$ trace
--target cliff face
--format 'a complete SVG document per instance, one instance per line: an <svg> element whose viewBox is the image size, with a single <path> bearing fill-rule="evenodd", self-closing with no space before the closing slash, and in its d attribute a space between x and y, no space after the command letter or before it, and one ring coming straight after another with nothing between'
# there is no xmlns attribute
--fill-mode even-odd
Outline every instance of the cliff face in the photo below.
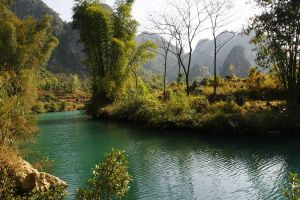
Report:
<svg viewBox="0 0 300 200"><path fill-rule="evenodd" d="M234 74L235 75L239 77L246 77L248 76L251 64L246 58L244 53L244 49L243 47L238 45L239 46L235 46L230 52L227 58L225 59L223 67L222 76L230 76Z"/></svg>
<svg viewBox="0 0 300 200"><path fill-rule="evenodd" d="M55 73L74 74L84 75L88 74L88 70L82 62L84 59L84 55L82 51L82 45L78 44L79 36L78 32L72 29L72 23L68 23L63 21L55 11L50 8L41 0L15 0L11 7L11 9L19 18L23 19L30 16L36 18L41 18L45 15L50 15L53 19L53 31L55 35L59 41L59 45L54 51L49 61L47 68L50 71Z"/></svg>
<svg viewBox="0 0 300 200"><path fill-rule="evenodd" d="M190 80L198 80L203 78L211 76L213 73L214 47L213 40L205 39L199 41L195 49L192 54L192 59L190 75ZM251 38L251 35L238 34L228 43L222 48L217 57L217 71L218 75L222 75L221 73L226 59L229 55L231 51L234 47L239 46L243 49L243 53L242 58L245 63L250 63L249 66L241 65L238 67L244 77L244 71L248 72L250 64L251 65L255 66L256 51L253 51L254 47L250 42ZM163 75L164 63L164 57L160 54L164 54L163 50L159 48L158 51L157 57L143 66L143 69L151 72L155 74ZM167 77L169 81L173 81L177 79L178 63L177 58L171 53L169 53L167 63ZM142 42L148 40L153 41L158 47L162 47L163 41L168 42L156 34L151 34L141 34L137 36L137 41ZM222 37L218 38L218 42L222 44L233 36L230 34L224 34ZM231 55L231 62L240 62L239 54L235 54ZM175 49L175 47L171 45L171 49ZM187 60L184 61L187 63Z"/></svg>

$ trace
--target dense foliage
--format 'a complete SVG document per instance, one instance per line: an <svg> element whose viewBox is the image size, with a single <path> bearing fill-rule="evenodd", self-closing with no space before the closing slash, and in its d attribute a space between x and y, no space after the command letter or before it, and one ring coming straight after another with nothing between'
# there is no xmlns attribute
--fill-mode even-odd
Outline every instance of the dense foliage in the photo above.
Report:
<svg viewBox="0 0 300 200"><path fill-rule="evenodd" d="M64 74L54 74L45 69L41 69L38 74L38 96L37 101L34 105L32 110L37 113L52 112L70 111L77 110L83 110L86 102L90 99L90 83L89 79L81 77L76 74L72 74L68 75Z"/></svg>
<svg viewBox="0 0 300 200"><path fill-rule="evenodd" d="M54 47L57 45L57 40L51 33L51 18L47 17L47 16L40 20L35 20L31 18L27 18L23 20L18 19L7 7L6 5L0 4L0 99L0 143L15 142L18 140L27 138L29 133L35 132L35 128L32 124L31 106L35 103L36 93L36 73L39 67L44 66L48 60Z"/></svg>
<svg viewBox="0 0 300 200"><path fill-rule="evenodd" d="M244 79L233 76L225 79L218 77L219 92L216 97L212 95L213 87L213 79L205 79L200 82L193 82L191 89L191 95L187 96L184 92L184 88L182 84L172 84L168 87L166 100L163 98L161 88L146 90L143 94L135 95L128 95L122 100L102 108L100 111L100 115L105 118L113 119L130 120L141 122L152 127L171 129L185 128L186 129L195 129L202 133L206 133L211 132L216 133L229 134L240 133L255 134L259 133L266 134L275 132L296 131L298 116L289 117L285 111L284 99L285 97L283 90L278 89L278 82L274 76L270 75L265 75L253 69L252 69L248 78Z"/></svg>
<svg viewBox="0 0 300 200"><path fill-rule="evenodd" d="M284 193L288 200L298 200L300 197L300 180L297 173L290 173L289 176L289 186L283 190Z"/></svg>
<svg viewBox="0 0 300 200"><path fill-rule="evenodd" d="M88 182L87 188L79 189L77 193L76 199L81 200L111 200L114 198L120 198L125 196L129 190L129 185L131 178L128 173L128 167L127 158L124 151L117 150L113 150L111 153L107 154L105 160L94 168L92 175Z"/></svg>
<svg viewBox="0 0 300 200"><path fill-rule="evenodd" d="M80 42L84 45L84 50L87 56L86 63L92 70L92 91L93 95L89 109L90 113L93 114L102 106L115 101L128 92L128 88L133 87L133 77L135 80L135 85L137 90L139 78L139 66L153 56L153 52L146 50L155 46L149 42L142 43L138 46L136 43L135 38L138 23L132 18L131 13L133 1L118 0L116 3L116 9L112 11L108 9L100 3L96 1L85 1L77 0L74 9L74 28L79 30L80 36Z"/></svg>
<svg viewBox="0 0 300 200"><path fill-rule="evenodd" d="M30 138L37 131L34 122L34 117L32 114L31 109L35 102L37 95L37 73L41 67L45 66L50 56L52 51L58 42L51 32L51 18L47 16L40 20L35 20L31 18L25 18L23 21L16 17L14 13L9 10L9 3L1 1L0 4L0 157L0 199L23 199L27 200L48 199L63 199L65 194L63 189L55 188L45 192L32 190L33 191L21 191L15 177L18 172L16 172L18 166L11 165L7 165L7 161L12 163L16 160L21 160L20 156L16 153L18 150L18 144Z"/></svg>
<svg viewBox="0 0 300 200"><path fill-rule="evenodd" d="M256 35L253 40L260 47L258 57L259 65L269 68L275 72L280 80L283 87L287 90L288 96L288 102L290 106L300 105L300 58L300 50L299 46L300 36L300 1L296 0L256 0L257 4L263 10L262 14L255 17L252 22L250 29L254 29L256 31Z"/></svg>

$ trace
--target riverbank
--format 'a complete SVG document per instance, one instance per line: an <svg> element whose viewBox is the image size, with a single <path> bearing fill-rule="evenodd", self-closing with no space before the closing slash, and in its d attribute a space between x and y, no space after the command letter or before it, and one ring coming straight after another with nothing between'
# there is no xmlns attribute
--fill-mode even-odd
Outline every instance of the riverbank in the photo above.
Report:
<svg viewBox="0 0 300 200"><path fill-rule="evenodd" d="M155 128L171 130L174 129L189 129L196 130L202 133L233 134L288 134L297 134L300 126L300 113L277 112L272 110L273 106L270 102L267 102L265 106L253 106L259 103L263 104L266 102L252 102L244 107L239 107L233 102L226 102L222 101L220 102L209 105L209 110L202 112L198 112L194 109L188 110L178 110L170 108L167 104L163 103L161 107L152 109L151 102L142 102L138 108L136 106L132 107L128 105L116 104L105 107L100 110L98 117L102 119L115 120L121 120L132 121L138 123L144 123L146 126ZM136 102L136 104L141 103L141 102ZM147 108L144 106L150 106Z"/></svg>
<svg viewBox="0 0 300 200"><path fill-rule="evenodd" d="M172 84L168 89L167 99L163 99L158 93L151 92L141 95L133 95L122 100L101 108L96 116L97 118L113 120L121 120L132 121L138 123L142 123L149 127L164 129L192 129L202 133L233 134L262 134L266 135L291 134L297 134L300 126L300 112L287 112L286 105L284 98L284 93L272 79L266 75L261 75L254 78L243 79L234 77L230 77L223 79L219 82L219 91L217 97L212 97L212 88L209 80L205 80L199 83L194 83L192 87L192 95L188 96L184 94L184 86Z"/></svg>

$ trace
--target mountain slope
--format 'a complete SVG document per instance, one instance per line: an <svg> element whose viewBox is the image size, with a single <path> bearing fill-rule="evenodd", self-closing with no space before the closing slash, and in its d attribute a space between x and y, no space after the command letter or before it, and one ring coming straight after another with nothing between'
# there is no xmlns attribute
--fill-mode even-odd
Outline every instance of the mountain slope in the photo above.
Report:
<svg viewBox="0 0 300 200"><path fill-rule="evenodd" d="M53 16L53 31L59 40L60 41L59 46L55 49L47 67L51 72L60 73L86 75L88 74L88 70L82 62L85 57L82 51L82 46L78 44L79 36L78 32L72 29L72 23L67 23L62 20L57 13L50 8L41 0L15 0L15 3L10 7L21 19L30 16L40 18L47 14ZM210 76L213 71L213 41L208 39L199 41L192 55L191 72L191 80L199 79ZM244 35L237 35L222 49L218 55L217 64L218 62L218 74L222 73L224 62L233 48L238 45L244 48L245 58L251 65L255 65L255 61L256 53L251 50L255 47L253 45L249 44L250 36ZM143 66L143 69L148 72L159 75L163 75L164 69L164 55L164 50L159 48L158 51L157 57ZM168 81L173 81L177 79L178 71L178 62L176 56L169 52L167 63L167 77ZM141 34L137 36L137 42L140 43L149 40L154 42L159 47L163 47L163 42L167 42L165 39L156 34ZM218 41L223 42L229 36L225 34ZM239 58L231 57L231 62L236 63ZM108 5L106 9L111 9ZM175 48L172 44L172 48L175 49Z"/></svg>
<svg viewBox="0 0 300 200"><path fill-rule="evenodd" d="M50 15L53 19L53 31L58 39L59 43L58 47L54 51L46 68L50 71L56 73L77 74L84 75L88 73L88 70L82 62L84 59L84 55L82 52L82 47L78 44L79 36L76 30L72 30L72 23L67 23L62 20L57 13L47 6L43 1L39 0L16 0L11 7L11 10L16 13L18 17L22 19L26 17L31 16L35 18L41 18L45 15Z"/></svg>
<svg viewBox="0 0 300 200"><path fill-rule="evenodd" d="M228 56L232 49L236 46L241 46L244 50L245 58L251 65L255 65L256 52L252 51L255 47L254 45L250 44L251 36L246 35L242 34L238 34L228 43L223 47L217 56L217 70L218 74L220 74L222 70L224 63L225 60ZM194 52L193 53L193 59L192 66L195 65L199 65L206 66L209 70L210 73L213 73L213 61L214 55L213 57L214 49L214 44L213 40L209 40L208 39L204 40L200 40L197 45ZM229 34L225 34L217 40L221 43L221 44L229 38L230 36ZM234 57L232 59L238 59L240 58Z"/></svg>
<svg viewBox="0 0 300 200"><path fill-rule="evenodd" d="M192 55L192 59L190 76L191 80L202 79L200 78L212 76L210 75L213 74L213 49L214 45L213 40L205 39L199 41ZM219 53L217 57L218 74L221 74L223 67L225 61L234 47L239 46L244 50L245 63L249 63L249 66L235 66L237 67L241 67L240 71L247 71L251 65L255 65L256 52L253 51L254 47L250 42L251 36L243 35L240 34L235 36ZM144 65L144 69L153 73L162 75L164 68L164 56L160 54L164 54L164 49L158 48L158 53L156 58ZM178 62L175 56L171 53L169 53L167 64L167 77L170 82L176 80L178 72ZM153 41L158 47L163 47L163 41L167 41L156 34L148 34L142 34L137 36L137 41L140 43L147 40ZM233 54L230 58L230 62L235 63L239 63L240 59L238 54ZM230 36L225 34L223 37L219 38L219 42L224 42ZM172 47L174 50L175 48L173 45Z"/></svg>

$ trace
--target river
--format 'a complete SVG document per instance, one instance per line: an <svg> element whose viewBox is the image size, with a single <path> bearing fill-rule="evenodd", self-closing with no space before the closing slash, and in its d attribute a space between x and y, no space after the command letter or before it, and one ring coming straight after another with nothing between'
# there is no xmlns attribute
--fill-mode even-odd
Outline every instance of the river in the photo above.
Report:
<svg viewBox="0 0 300 200"><path fill-rule="evenodd" d="M40 115L38 124L41 131L35 143L30 145L30 149L39 151L53 160L52 173L68 183L69 199L74 199L76 188L85 184L91 172L93 166L103 160L105 152L109 152L113 148L124 149L129 157L129 169L133 180L130 191L126 199L133 200L188 200L192 199L203 200L255 200L284 199L281 190L286 186L288 173L292 170L300 171L300 140L291 138L269 137L268 138L243 136L223 136L217 135L209 136L202 134L179 132L164 132L148 129L134 125L104 121L98 121L92 120L78 112L66 112L64 113L52 113Z"/></svg>

